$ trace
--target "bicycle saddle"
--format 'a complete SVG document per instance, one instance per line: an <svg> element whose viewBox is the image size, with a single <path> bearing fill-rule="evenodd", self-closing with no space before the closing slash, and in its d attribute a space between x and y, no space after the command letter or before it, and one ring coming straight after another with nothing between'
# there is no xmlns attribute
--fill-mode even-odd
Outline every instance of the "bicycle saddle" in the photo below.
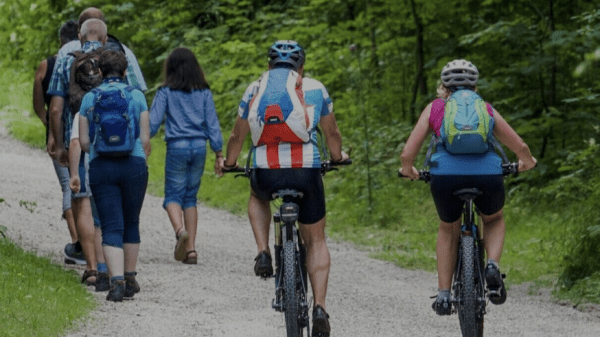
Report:
<svg viewBox="0 0 600 337"><path fill-rule="evenodd" d="M290 196L294 198L301 198L303 197L303 193L293 189L285 189L283 190L279 190L275 193L272 194L272 198L275 199L280 197L282 198L286 196Z"/></svg>
<svg viewBox="0 0 600 337"><path fill-rule="evenodd" d="M482 194L483 192L476 188L465 188L453 192L453 194L459 197L460 199L465 200L473 200L478 196Z"/></svg>

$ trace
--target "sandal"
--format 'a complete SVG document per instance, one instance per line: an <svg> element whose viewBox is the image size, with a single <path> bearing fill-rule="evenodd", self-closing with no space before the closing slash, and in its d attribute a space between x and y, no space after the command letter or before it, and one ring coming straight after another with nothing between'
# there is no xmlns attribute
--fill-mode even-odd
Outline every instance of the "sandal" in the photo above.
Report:
<svg viewBox="0 0 600 337"><path fill-rule="evenodd" d="M97 276L98 274L96 270L85 270L82 276L81 281L82 284L85 284L89 286L94 286L96 283ZM93 281L88 280L91 278L92 278L93 276Z"/></svg>
<svg viewBox="0 0 600 337"><path fill-rule="evenodd" d="M192 251L188 251L186 257L182 262L185 264L197 264L197 252L194 250L190 250ZM190 254L196 254L196 256L191 256L190 258Z"/></svg>
<svg viewBox="0 0 600 337"><path fill-rule="evenodd" d="M189 237L189 236L188 232L184 229L180 229L178 233L176 235L177 242L175 247L174 256L175 260L178 261L183 261L186 257L186 244Z"/></svg>

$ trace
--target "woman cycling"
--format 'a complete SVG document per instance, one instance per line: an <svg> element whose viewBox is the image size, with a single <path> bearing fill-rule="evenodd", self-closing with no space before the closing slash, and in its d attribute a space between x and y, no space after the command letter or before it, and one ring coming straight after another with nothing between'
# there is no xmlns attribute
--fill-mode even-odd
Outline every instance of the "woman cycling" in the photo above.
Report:
<svg viewBox="0 0 600 337"><path fill-rule="evenodd" d="M111 287L106 299L110 301L122 301L124 297L131 297L141 289L135 278L137 259L140 244L139 225L140 213L144 199L148 180L148 171L146 160L150 153L149 132L149 115L146 101L143 92L126 85L124 79L128 63L123 52L107 50L102 53L98 62L104 83L84 96L80 110L80 144L83 150L90 153L89 174L89 182L95 201L101 224L103 249L110 275ZM130 144L125 150L116 144ZM128 118L126 123L119 122L121 118ZM90 132L93 139L90 143ZM116 130L114 134L107 134Z"/></svg>
<svg viewBox="0 0 600 337"><path fill-rule="evenodd" d="M206 145L207 139L215 155L215 172L219 172L220 164L223 160L222 149L223 141L213 99L212 93L201 68L194 54L187 48L176 48L167 58L164 65L165 80L155 97L151 107L150 117L151 123L151 137L157 133L166 116L165 129L165 140L167 144L165 167L165 197L163 205L167 212L176 235L177 240L174 256L175 260L188 264L197 264L197 255L195 248L198 215L196 203L206 158Z"/></svg>
<svg viewBox="0 0 600 337"><path fill-rule="evenodd" d="M505 234L505 223L502 211L505 195L500 157L494 152L491 143L483 153L471 154L455 154L448 150L448 142L436 142L436 152L431 158L430 164L431 180L431 192L441 221L438 233L436 252L437 258L439 294L432 306L438 315L451 315L450 294L453 273L456 263L463 201L452 193L460 188L477 188L484 193L473 201L480 212L484 227L484 240L488 259L485 271L487 286L501 295L489 298L493 304L503 304L506 298L506 292L498 264L502 252ZM435 132L436 136L441 137L446 104L452 94L461 91L466 97L476 91L476 84L479 74L477 68L467 60L455 60L450 62L442 69L441 76L442 84L438 89L438 98L424 109L401 154L402 167L400 172L409 179L415 180L420 177L414 165L414 161L424 141L431 132ZM490 125L495 137L519 157L519 171L528 170L536 166L537 161L531 154L527 145L492 106L486 103L484 108L489 115Z"/></svg>

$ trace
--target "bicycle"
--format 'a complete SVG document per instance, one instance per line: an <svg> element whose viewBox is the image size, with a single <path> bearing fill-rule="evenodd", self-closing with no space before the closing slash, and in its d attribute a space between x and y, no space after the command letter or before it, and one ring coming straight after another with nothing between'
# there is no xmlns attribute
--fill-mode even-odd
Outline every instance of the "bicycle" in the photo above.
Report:
<svg viewBox="0 0 600 337"><path fill-rule="evenodd" d="M463 220L458 248L457 261L453 277L451 303L453 307L452 313L458 313L461 332L464 337L483 337L484 317L486 313L486 306L490 295L499 295L500 290L489 290L485 283L485 255L483 235L475 218L477 211L474 207L473 200L483 192L475 188L465 188L452 192L465 202L463 213ZM518 173L518 163L502 164L503 177ZM419 173L419 179L429 183L431 179L430 172L422 169ZM406 177L399 172L399 177Z"/></svg>
<svg viewBox="0 0 600 337"><path fill-rule="evenodd" d="M283 312L285 317L287 337L303 337L303 330L306 329L306 337L310 336L310 329L308 291L308 283L306 261L307 252L299 233L298 223L299 207L293 200L304 197L303 193L293 189L283 189L271 194L274 200L281 199L282 203L279 207L279 211L273 214L275 245L274 243L275 274L267 277L275 277L275 297L272 301L272 308L279 312ZM321 165L321 175L333 170L338 170L334 166L349 165L353 162L348 160L340 163L325 160ZM243 173L235 175L249 178L252 173L253 168L237 168L222 172L227 173Z"/></svg>

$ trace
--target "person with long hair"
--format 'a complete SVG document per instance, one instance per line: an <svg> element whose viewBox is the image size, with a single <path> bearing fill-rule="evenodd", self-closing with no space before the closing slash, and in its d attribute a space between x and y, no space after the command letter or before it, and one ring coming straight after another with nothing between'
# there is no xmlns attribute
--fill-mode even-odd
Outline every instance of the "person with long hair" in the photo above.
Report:
<svg viewBox="0 0 600 337"><path fill-rule="evenodd" d="M196 264L198 256L195 249L198 216L197 209L197 196L206 160L206 146L207 140L215 154L215 172L218 172L223 159L222 150L223 140L212 94L201 67L193 52L186 48L175 48L167 58L164 64L164 74L165 78L152 103L150 113L151 136L155 136L164 120L165 126L165 140L167 144L167 150L165 164L164 207L167 212L175 233L176 239L174 258L186 264Z"/></svg>

